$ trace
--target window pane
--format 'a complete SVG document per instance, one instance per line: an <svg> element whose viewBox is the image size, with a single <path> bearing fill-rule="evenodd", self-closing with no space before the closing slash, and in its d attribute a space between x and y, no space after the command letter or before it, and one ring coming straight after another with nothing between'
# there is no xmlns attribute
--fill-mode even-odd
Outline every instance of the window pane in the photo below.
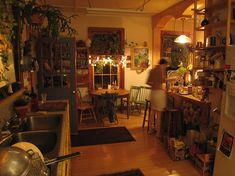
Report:
<svg viewBox="0 0 235 176"><path fill-rule="evenodd" d="M103 74L110 74L110 64L106 64L103 68Z"/></svg>
<svg viewBox="0 0 235 176"><path fill-rule="evenodd" d="M118 79L117 75L112 75L111 78L111 83L114 83L116 81L117 86L118 84Z"/></svg>
<svg viewBox="0 0 235 176"><path fill-rule="evenodd" d="M62 63L62 71L66 73L70 73L71 61L69 60L63 60Z"/></svg>
<svg viewBox="0 0 235 176"><path fill-rule="evenodd" d="M94 79L94 83L95 89L98 89L98 87L103 87L102 84L102 76L95 76Z"/></svg>
<svg viewBox="0 0 235 176"><path fill-rule="evenodd" d="M111 66L111 74L117 74L118 67L114 66Z"/></svg>
<svg viewBox="0 0 235 176"><path fill-rule="evenodd" d="M110 80L110 76L109 75L107 76L103 76L103 88L108 88L108 84L111 84Z"/></svg>
<svg viewBox="0 0 235 176"><path fill-rule="evenodd" d="M70 75L64 74L62 80L63 78L63 87L71 88L70 87Z"/></svg>
<svg viewBox="0 0 235 176"><path fill-rule="evenodd" d="M59 72L61 72L61 67L60 60L59 59L55 59L53 62L53 70L58 73Z"/></svg>
<svg viewBox="0 0 235 176"><path fill-rule="evenodd" d="M53 76L53 86L56 87L61 87L61 76Z"/></svg>
<svg viewBox="0 0 235 176"><path fill-rule="evenodd" d="M44 84L44 88L51 88L52 86L52 80L50 76L44 76L43 80Z"/></svg>
<svg viewBox="0 0 235 176"><path fill-rule="evenodd" d="M94 73L97 74L102 74L103 70L103 66L99 64L96 64L95 68L94 66Z"/></svg>

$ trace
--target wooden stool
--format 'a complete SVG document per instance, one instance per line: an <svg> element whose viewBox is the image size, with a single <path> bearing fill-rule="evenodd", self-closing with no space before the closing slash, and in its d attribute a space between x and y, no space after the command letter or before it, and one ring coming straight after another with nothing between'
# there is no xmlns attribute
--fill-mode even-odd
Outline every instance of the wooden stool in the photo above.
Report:
<svg viewBox="0 0 235 176"><path fill-rule="evenodd" d="M148 122L148 132L149 130L151 125L149 120L150 118L150 114L153 113L154 113L153 120L153 124L155 129L157 133L157 137L161 138L160 137L162 136L161 127L162 114L166 111L164 110L161 111L151 108L151 106L149 106Z"/></svg>
<svg viewBox="0 0 235 176"><path fill-rule="evenodd" d="M197 154L196 158L197 160L197 162L195 164L199 171L201 176L211 175L213 171L212 170L214 169L212 169L214 162L214 155L207 153L209 154Z"/></svg>
<svg viewBox="0 0 235 176"><path fill-rule="evenodd" d="M177 137L183 134L183 122L180 110L175 108L166 108L164 112L163 111L163 115L161 127L161 131L163 135L169 138L173 137Z"/></svg>
<svg viewBox="0 0 235 176"><path fill-rule="evenodd" d="M145 100L145 107L143 121L142 126L144 129L145 123L146 122L148 122L147 118L146 120L147 114L148 112L148 117L149 119L151 109L151 105L150 100L146 99ZM148 129L149 131L149 127L148 125Z"/></svg>

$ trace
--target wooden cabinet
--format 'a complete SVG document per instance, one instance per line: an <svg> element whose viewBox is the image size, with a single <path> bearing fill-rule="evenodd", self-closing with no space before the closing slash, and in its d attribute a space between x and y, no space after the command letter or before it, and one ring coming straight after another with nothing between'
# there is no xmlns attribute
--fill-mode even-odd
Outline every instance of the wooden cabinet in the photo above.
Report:
<svg viewBox="0 0 235 176"><path fill-rule="evenodd" d="M47 90L55 88L70 88L72 70L71 72L71 66L74 61L74 51L73 47L72 40L63 38L55 40L51 39L42 39L40 42L40 50L38 54L40 58L39 69L39 82L40 90L45 89L43 90Z"/></svg>
<svg viewBox="0 0 235 176"><path fill-rule="evenodd" d="M88 87L89 85L89 62L88 49L85 47L77 47L76 52L77 52L76 61L76 72L77 86L80 87Z"/></svg>
<svg viewBox="0 0 235 176"><path fill-rule="evenodd" d="M37 55L39 62L39 70L37 79L38 81L38 90L39 94L43 93L47 93L47 99L52 100L69 100L70 109L71 125L72 132L76 132L78 123L77 123L76 94L75 68L75 59L76 43L75 38L69 38L59 38L55 39L47 38L41 38L38 42L38 48Z"/></svg>

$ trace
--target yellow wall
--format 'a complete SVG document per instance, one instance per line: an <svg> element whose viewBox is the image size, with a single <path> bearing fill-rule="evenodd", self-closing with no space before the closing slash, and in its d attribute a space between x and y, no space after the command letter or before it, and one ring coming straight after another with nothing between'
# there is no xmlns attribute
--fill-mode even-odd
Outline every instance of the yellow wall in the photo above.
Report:
<svg viewBox="0 0 235 176"><path fill-rule="evenodd" d="M146 41L149 48L150 56L149 54L150 63L150 67L142 73L138 74L135 70L131 70L130 68L126 68L125 75L125 88L129 89L131 85L141 85L145 84L148 74L150 68L154 65L158 63L159 58L153 62L152 59L153 43L152 39L153 39L152 17L148 16L134 15L110 15L84 14L80 14L72 23L75 28L76 28L78 33L77 38L78 39L86 40L88 37L87 31L88 27L116 27L125 29L125 40L128 42L136 42L141 45ZM182 31L182 20L177 20L175 21L173 17L161 30ZM193 38L193 19L188 19L190 20L185 20L184 25L184 31L190 33ZM66 15L72 15L67 12ZM155 47L161 47L160 45ZM174 25L175 22L175 27Z"/></svg>
<svg viewBox="0 0 235 176"><path fill-rule="evenodd" d="M149 54L150 65L152 62L152 36L151 17L136 15L107 15L103 16L99 15L93 15L89 14L91 15L79 15L73 22L74 27L77 29L78 34L77 39L87 40L87 31L88 27L111 27L124 28L125 30L125 40L128 42L135 42L141 45L144 43L142 42L147 42L147 46L149 47L150 56ZM125 73L125 88L129 89L131 85L142 85L146 82L146 78L148 74L150 67L148 69L143 72L139 74L137 74L135 70L131 70L130 68L126 68Z"/></svg>

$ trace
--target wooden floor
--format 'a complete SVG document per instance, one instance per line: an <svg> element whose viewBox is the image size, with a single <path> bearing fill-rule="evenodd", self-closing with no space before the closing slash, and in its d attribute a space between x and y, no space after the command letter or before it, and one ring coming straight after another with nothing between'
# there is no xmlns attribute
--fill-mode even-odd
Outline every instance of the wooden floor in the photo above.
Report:
<svg viewBox="0 0 235 176"><path fill-rule="evenodd" d="M142 128L142 123L143 115L139 116L130 116L130 119L126 119L126 116L123 114L118 114L119 120L119 124L114 126L126 126L136 141L132 142L127 142L111 144L98 145L78 147L73 147L72 150L73 152L77 151L81 151L81 156L71 159L72 171L72 176L96 176L102 174L117 172L128 170L135 168L139 168L143 172L145 176L199 176L198 171L194 167L188 160L176 161L172 161L169 157L164 148L162 143L153 135L147 134L147 128ZM97 127L102 125L100 124L86 124L81 126L81 128L92 127ZM109 126L108 122L105 126Z"/></svg>

